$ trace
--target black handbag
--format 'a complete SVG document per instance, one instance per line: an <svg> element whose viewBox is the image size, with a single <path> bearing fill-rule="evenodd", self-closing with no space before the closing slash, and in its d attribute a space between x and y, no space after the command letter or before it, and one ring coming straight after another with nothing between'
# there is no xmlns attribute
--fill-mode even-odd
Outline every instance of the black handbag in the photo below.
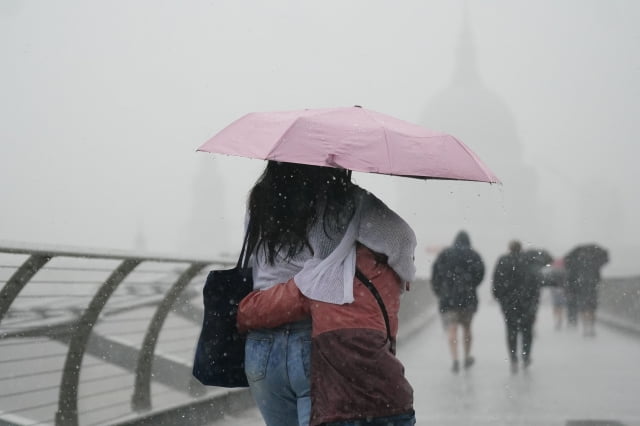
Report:
<svg viewBox="0 0 640 426"><path fill-rule="evenodd" d="M204 385L230 388L239 387L249 387L244 369L245 347L246 336L238 333L236 326L236 321L239 302L253 289L252 269L248 267L249 254L246 252L249 233L247 230L236 268L226 270L214 270L209 273L203 290L204 306L204 315L202 328L195 354L192 375Z"/></svg>

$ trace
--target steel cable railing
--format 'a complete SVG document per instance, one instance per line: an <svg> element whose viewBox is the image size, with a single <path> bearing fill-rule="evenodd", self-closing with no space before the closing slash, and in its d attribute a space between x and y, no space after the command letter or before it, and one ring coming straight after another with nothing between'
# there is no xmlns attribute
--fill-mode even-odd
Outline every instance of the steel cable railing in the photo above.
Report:
<svg viewBox="0 0 640 426"><path fill-rule="evenodd" d="M100 252L93 250L64 250L22 246L18 247L0 247L0 392L0 425L4 416L19 416L25 424L55 424L59 425L110 424L125 417L128 421L164 408L151 404L156 396L165 396L174 403L200 401L204 390L193 391L190 362L200 325L202 311L200 295L208 267L228 267L234 262L173 258L126 253ZM21 402L19 406L10 404L18 398ZM198 302L198 307L190 305L190 299ZM141 407L149 411L137 412Z"/></svg>
<svg viewBox="0 0 640 426"><path fill-rule="evenodd" d="M235 262L172 258L130 253L109 253L92 250L65 250L36 247L0 247L0 389L0 424L13 422L19 417L20 425L81 425L192 424L219 418L223 411L234 412L252 402L247 390L206 389L191 377L191 362L202 320L202 287L208 270L232 266ZM421 313L429 302L429 295L414 291L411 304L401 314L409 317ZM11 404L20 399L20 406Z"/></svg>
<svg viewBox="0 0 640 426"><path fill-rule="evenodd" d="M622 331L628 332L636 336L640 335L640 276L633 277L620 277L604 279L599 286L599 292L597 316L598 320L616 328Z"/></svg>

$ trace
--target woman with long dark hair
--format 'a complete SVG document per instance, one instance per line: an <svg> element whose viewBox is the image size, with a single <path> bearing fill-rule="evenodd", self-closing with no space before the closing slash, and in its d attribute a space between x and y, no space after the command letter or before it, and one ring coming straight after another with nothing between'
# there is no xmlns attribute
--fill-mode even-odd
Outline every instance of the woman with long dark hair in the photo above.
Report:
<svg viewBox="0 0 640 426"><path fill-rule="evenodd" d="M350 172L342 169L274 162L270 162L250 193L248 205L248 249L251 254L254 279L254 295L241 303L238 322L250 330L247 339L245 368L253 396L268 426L309 425L311 415L311 328L310 311L304 300L328 307L315 312L332 313L331 306L352 305L360 284L354 282L356 263L362 270L361 259L369 259L367 271L395 283L397 298L389 298L396 332L400 287L414 277L413 252L416 244L413 232L401 218L374 196L351 182ZM393 407L389 414L405 413L412 416L412 390L402 375L402 394L401 408ZM390 355L390 368L401 375L401 365ZM319 405L315 400L313 405L332 412L331 400ZM385 334L379 346L387 346ZM323 420L314 419L311 424L319 424ZM314 316L314 337L317 330Z"/></svg>

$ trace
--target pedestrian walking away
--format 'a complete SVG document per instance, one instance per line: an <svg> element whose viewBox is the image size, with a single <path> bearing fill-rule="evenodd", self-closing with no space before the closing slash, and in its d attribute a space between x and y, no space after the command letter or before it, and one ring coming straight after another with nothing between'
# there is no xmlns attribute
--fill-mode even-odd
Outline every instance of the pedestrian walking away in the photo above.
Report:
<svg viewBox="0 0 640 426"><path fill-rule="evenodd" d="M458 352L458 329L462 328L463 342L464 368L469 368L474 364L475 360L471 354L472 340L472 331L471 324L478 305L477 288L484 278L485 268L481 257L471 246L470 238L465 231L460 231L456 237L453 245L440 253L433 264L431 281L433 290L439 300L439 308L447 334L448 342L452 360L452 372L457 373L460 368Z"/></svg>
<svg viewBox="0 0 640 426"><path fill-rule="evenodd" d="M542 269L545 285L550 288L552 307L552 312L554 320L555 329L560 330L563 325L563 321L565 313L566 301L565 289L566 285L566 271L564 265L564 261L561 257L553 261L550 265L546 266Z"/></svg>
<svg viewBox="0 0 640 426"><path fill-rule="evenodd" d="M521 356L524 368L528 368L532 361L533 331L539 303L540 291L544 281L543 268L552 262L551 256L543 250L533 249L522 252L520 241L511 241L509 245L509 253L500 257L494 270L492 289L493 294L500 304L504 317L506 328L506 337L511 371L514 373L518 371L519 354ZM518 352L518 336L521 341L521 348Z"/></svg>
<svg viewBox="0 0 640 426"><path fill-rule="evenodd" d="M573 249L565 256L564 260L567 276L567 299L569 320L573 325L577 325L577 313L580 313L583 324L583 333L585 337L595 337L595 317L598 301L598 288L601 277L601 269L609 260L608 251L595 244L584 244Z"/></svg>

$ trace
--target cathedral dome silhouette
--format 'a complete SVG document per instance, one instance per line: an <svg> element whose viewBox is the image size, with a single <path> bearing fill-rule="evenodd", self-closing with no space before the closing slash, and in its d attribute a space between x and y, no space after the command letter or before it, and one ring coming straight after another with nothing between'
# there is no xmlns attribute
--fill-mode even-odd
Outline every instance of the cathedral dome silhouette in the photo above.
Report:
<svg viewBox="0 0 640 426"><path fill-rule="evenodd" d="M468 17L468 13L465 8L462 28L456 52L453 76L449 86L438 92L426 106L421 125L452 134L461 140L477 153L484 162L502 179L513 170L522 168L523 159L522 148L518 141L515 120L508 106L498 94L488 88L483 82L476 63L476 53Z"/></svg>
<svg viewBox="0 0 640 426"><path fill-rule="evenodd" d="M407 194L405 189L398 190L404 194L402 210L414 218L412 224L419 235L418 239L424 238L423 247L428 254L430 246L449 242L455 232L461 228L469 229L472 236L491 258L503 251L508 240L515 237L526 240L528 236L542 236L542 229L538 221L537 175L535 169L525 162L523 148L519 142L515 119L508 105L499 95L484 84L476 62L476 53L467 11L465 7L462 27L455 54L453 74L450 83L428 100L419 124L429 128L451 134L469 146L496 175L502 182L497 195L486 185L460 182L451 184L433 183L425 189L423 198Z"/></svg>

